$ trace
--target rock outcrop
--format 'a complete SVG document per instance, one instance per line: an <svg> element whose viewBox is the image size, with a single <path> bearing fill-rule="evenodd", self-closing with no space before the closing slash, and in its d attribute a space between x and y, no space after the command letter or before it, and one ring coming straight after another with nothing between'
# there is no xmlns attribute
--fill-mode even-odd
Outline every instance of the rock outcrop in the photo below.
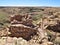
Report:
<svg viewBox="0 0 60 45"><path fill-rule="evenodd" d="M31 39L31 36L35 35L37 32L37 30L33 28L35 27L32 22L31 16L25 15L24 16L20 15L13 15L13 17L12 15L10 19L11 23L11 26L9 27L9 31L12 33L8 36L17 37L21 37L27 40Z"/></svg>

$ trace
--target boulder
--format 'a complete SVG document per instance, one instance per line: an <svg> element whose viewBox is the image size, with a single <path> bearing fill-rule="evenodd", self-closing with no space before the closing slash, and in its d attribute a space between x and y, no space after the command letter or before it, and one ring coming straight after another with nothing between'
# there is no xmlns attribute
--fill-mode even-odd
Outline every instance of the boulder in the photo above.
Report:
<svg viewBox="0 0 60 45"><path fill-rule="evenodd" d="M52 25L50 25L46 28L55 32L60 32L60 23L59 23L55 25L50 26Z"/></svg>
<svg viewBox="0 0 60 45"><path fill-rule="evenodd" d="M33 28L20 24L13 24L15 25L11 25L9 28L10 33L11 32L10 36L15 37L22 37L27 40L31 39L31 36L35 35L37 32L37 30Z"/></svg>

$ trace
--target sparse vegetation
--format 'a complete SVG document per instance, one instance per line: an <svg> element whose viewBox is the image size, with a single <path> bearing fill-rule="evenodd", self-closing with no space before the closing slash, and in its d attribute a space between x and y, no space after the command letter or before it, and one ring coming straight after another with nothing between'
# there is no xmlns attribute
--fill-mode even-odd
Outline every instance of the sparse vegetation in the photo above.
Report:
<svg viewBox="0 0 60 45"><path fill-rule="evenodd" d="M57 19L60 19L60 8L57 7L56 9L55 7L2 7L0 8L0 28L2 28L5 27L11 23L9 22L9 16L15 14L25 15L28 14L28 15L32 15L32 19L33 19L33 24L37 24L37 22L39 22L43 15L49 17L52 15L53 17L52 18L45 18L49 20L49 19L53 19L53 20L56 19L57 20ZM55 31L52 30L50 31L49 29L48 30L46 29L47 30L47 35L49 37L49 39L52 42L57 44L60 44L60 41L59 41L60 40L60 36L59 36L57 34L55 35L54 34L56 33ZM60 35L60 32L59 32L59 35ZM27 41L23 43L26 43ZM49 36L51 36L50 38ZM60 20L58 21L59 22ZM54 17L55 16L55 17ZM54 17L54 18L53 17ZM51 20L50 20L51 21ZM58 32L57 32L58 33ZM56 36L57 35L57 36ZM55 37L54 36L55 36ZM0 39L1 40L1 39ZM23 42L23 41L22 41Z"/></svg>

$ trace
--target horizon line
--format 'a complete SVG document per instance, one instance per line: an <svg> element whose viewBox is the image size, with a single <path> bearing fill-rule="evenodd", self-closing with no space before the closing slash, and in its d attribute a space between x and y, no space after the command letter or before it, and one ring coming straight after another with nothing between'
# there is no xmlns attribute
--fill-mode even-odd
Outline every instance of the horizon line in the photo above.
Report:
<svg viewBox="0 0 60 45"><path fill-rule="evenodd" d="M52 6L46 5L48 6L40 5L0 5L0 7L60 7L60 6Z"/></svg>

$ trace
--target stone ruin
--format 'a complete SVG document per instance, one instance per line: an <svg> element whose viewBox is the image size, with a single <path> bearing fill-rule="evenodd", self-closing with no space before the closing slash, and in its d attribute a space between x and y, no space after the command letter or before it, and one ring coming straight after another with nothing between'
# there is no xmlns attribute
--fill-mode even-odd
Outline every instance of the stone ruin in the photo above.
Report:
<svg viewBox="0 0 60 45"><path fill-rule="evenodd" d="M9 28L9 32L10 32L12 33L8 36L15 37L21 37L27 40L30 40L32 36L36 34L37 33L37 29L36 31L35 27L32 22L32 17L29 15L12 15L11 14L10 19L11 24Z"/></svg>

